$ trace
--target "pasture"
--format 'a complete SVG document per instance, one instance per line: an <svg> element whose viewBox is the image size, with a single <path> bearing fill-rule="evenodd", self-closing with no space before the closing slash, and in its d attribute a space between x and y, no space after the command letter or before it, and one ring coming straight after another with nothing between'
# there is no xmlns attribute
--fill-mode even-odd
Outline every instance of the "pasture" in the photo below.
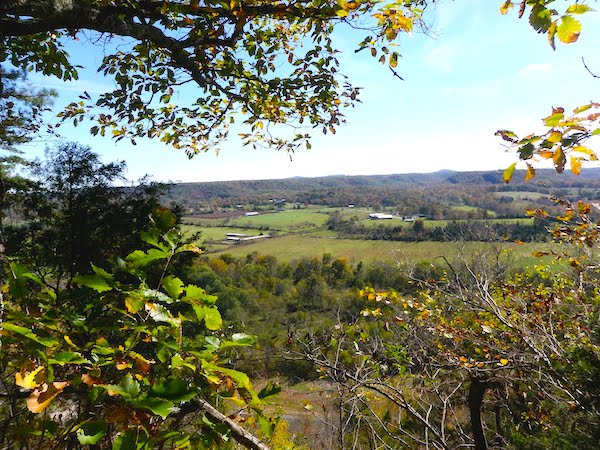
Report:
<svg viewBox="0 0 600 450"><path fill-rule="evenodd" d="M387 220L368 220L369 210L365 208L355 209L319 207L263 213L255 216L243 216L243 211L236 217L199 218L195 217L184 218L183 232L190 234L196 232L200 233L199 241L209 254L219 255L225 253L240 257L253 252L272 255L279 259L291 261L305 257L321 256L326 253L355 262L362 261L368 262L378 260L403 263L423 261L433 261L442 257L452 258L460 254L469 254L490 244L479 242L407 242L378 240L340 239L335 231L327 229L327 221L331 212L340 211L344 217L358 216L358 224L370 227L377 226L400 226L404 228L412 227L414 223L405 222L398 218ZM531 258L531 253L545 249L545 244L526 244L504 243L503 251L519 260L521 265L534 263L535 258ZM263 240L240 244L229 244L223 243L227 233L268 234L273 237ZM475 222L518 224L528 225L533 222L529 217L516 219L492 219L485 221L457 221L462 223ZM424 220L424 225L429 228L442 227L449 225L449 220Z"/></svg>

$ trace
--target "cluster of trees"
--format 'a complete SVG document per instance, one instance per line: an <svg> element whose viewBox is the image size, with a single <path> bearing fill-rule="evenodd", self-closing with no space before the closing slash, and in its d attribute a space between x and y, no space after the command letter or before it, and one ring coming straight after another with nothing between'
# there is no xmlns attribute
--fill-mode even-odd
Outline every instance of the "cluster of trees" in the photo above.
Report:
<svg viewBox="0 0 600 450"><path fill-rule="evenodd" d="M573 192L571 183L562 180L558 183L542 175L538 183L521 184L515 183L508 186L502 186L488 182L477 173L476 179L464 185L452 178L464 178L468 174L450 176L444 171L445 176L434 174L397 176L325 177L321 178L254 181L242 181L199 183L187 183L174 185L165 198L166 202L174 202L195 213L208 213L242 205L249 208L273 207L272 199L285 198L287 202L335 207L344 207L350 204L375 210L389 210L404 216L423 214L435 219L456 220L489 218L490 213L499 218L522 217L524 210L524 202L513 202L509 191L527 191L574 199L574 193L578 194L577 198L597 199L598 187L595 179L580 180L578 190ZM556 210L549 198L539 198L526 202L532 207ZM501 174L497 172L488 172L495 175L497 184Z"/></svg>
<svg viewBox="0 0 600 450"><path fill-rule="evenodd" d="M485 250L458 262L447 262L445 277L414 279L416 288L412 295L370 288L362 289L363 304L360 318L351 323L340 323L326 333L313 335L304 345L305 353L329 378L340 385L340 403L345 421L343 448L380 445L390 449L399 446L447 449L470 445L478 449L496 448L543 449L596 448L599 437L598 382L600 358L598 332L600 306L598 302L597 265L591 259L597 240L597 223L589 218L589 205L568 205L552 234L559 243L572 245L571 252L557 253L558 267L539 266L533 270L507 275L507 261Z"/></svg>
<svg viewBox="0 0 600 450"><path fill-rule="evenodd" d="M460 222L453 221L442 227L426 227L423 221L419 220L401 225L391 226L384 224L366 226L359 223L357 217L344 218L339 212L333 212L327 222L328 229L338 232L339 237L375 240L406 241L448 241L452 242L469 241L491 242L496 241L535 241L539 242L548 240L547 225L547 220L534 219L532 224L490 222L483 220L478 221Z"/></svg>

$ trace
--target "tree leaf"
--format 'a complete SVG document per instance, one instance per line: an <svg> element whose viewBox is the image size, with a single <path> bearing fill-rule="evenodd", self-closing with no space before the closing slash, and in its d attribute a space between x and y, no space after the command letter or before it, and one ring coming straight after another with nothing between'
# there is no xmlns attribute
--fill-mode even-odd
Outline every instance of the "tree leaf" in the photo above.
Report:
<svg viewBox="0 0 600 450"><path fill-rule="evenodd" d="M52 365L58 365L63 366L69 364L88 364L91 362L83 357L80 353L76 352L60 352L52 358L48 360L48 363Z"/></svg>
<svg viewBox="0 0 600 450"><path fill-rule="evenodd" d="M145 304L145 308L148 313L153 320L159 322L165 322L177 328L181 326L181 319L173 317L173 316L169 310L163 306L157 303L149 303L151 302Z"/></svg>
<svg viewBox="0 0 600 450"><path fill-rule="evenodd" d="M575 175L579 175L581 171L582 165L581 159L573 156L571 156L570 161L571 170Z"/></svg>
<svg viewBox="0 0 600 450"><path fill-rule="evenodd" d="M110 396L115 396L117 395L129 400L138 397L140 393L140 386L138 382L134 380L131 374L127 373L121 380L118 385L99 385L108 391Z"/></svg>
<svg viewBox="0 0 600 450"><path fill-rule="evenodd" d="M163 289L169 294L172 299L177 300L184 291L184 284L180 279L170 275L163 279L162 284Z"/></svg>
<svg viewBox="0 0 600 450"><path fill-rule="evenodd" d="M535 177L535 170L528 162L527 167L527 171L525 177L525 181L528 182Z"/></svg>
<svg viewBox="0 0 600 450"><path fill-rule="evenodd" d="M500 13L503 15L505 15L509 12L507 11L514 6L513 2L511 0L507 0L501 5L500 9Z"/></svg>
<svg viewBox="0 0 600 450"><path fill-rule="evenodd" d="M552 22L551 17L552 15L550 10L544 6L540 4L536 4L532 9L530 14L529 21L531 25L534 29L540 33L545 33L549 28Z"/></svg>
<svg viewBox="0 0 600 450"><path fill-rule="evenodd" d="M555 167L555 168L558 173L562 173L563 172L566 161L566 160L562 147L559 146L555 151L554 153L553 160Z"/></svg>
<svg viewBox="0 0 600 450"><path fill-rule="evenodd" d="M52 384L44 383L33 391L26 401L27 408L33 413L40 413L49 405L56 396L60 394L69 383L67 382L53 382Z"/></svg>
<svg viewBox="0 0 600 450"><path fill-rule="evenodd" d="M5 321L2 325L3 329L10 332L16 333L25 337L46 347L52 347L58 345L58 341L54 339L49 337L45 338L39 336L29 329L24 327L19 326Z"/></svg>
<svg viewBox="0 0 600 450"><path fill-rule="evenodd" d="M40 385L43 381L45 379L44 366L40 366L33 370L34 371L28 372L23 370L15 374L15 383L20 387L29 390L33 389Z"/></svg>
<svg viewBox="0 0 600 450"><path fill-rule="evenodd" d="M97 274L92 275L80 275L76 276L73 280L76 284L90 288L100 293L112 290L112 287L108 284L107 279Z"/></svg>
<svg viewBox="0 0 600 450"><path fill-rule="evenodd" d="M192 305L197 317L199 321L204 321L207 329L212 330L219 330L222 326L222 318L219 311L216 307L203 306L199 305Z"/></svg>
<svg viewBox="0 0 600 450"><path fill-rule="evenodd" d="M77 430L76 435L78 440L81 445L95 445L105 436L106 432L106 422L94 421L96 422L87 422L80 426Z"/></svg>
<svg viewBox="0 0 600 450"><path fill-rule="evenodd" d="M169 414L173 411L175 404L169 400L158 398L153 397L149 397L144 399L131 402L131 405L137 408L147 409L151 411L155 414L161 417L163 420L167 418Z"/></svg>
<svg viewBox="0 0 600 450"><path fill-rule="evenodd" d="M548 127L554 127L558 125L564 118L564 110L561 111L562 108L558 108L553 111L553 114L552 114L544 119L544 124Z"/></svg>
<svg viewBox="0 0 600 450"><path fill-rule="evenodd" d="M577 41L581 31L581 23L576 19L569 15L564 15L557 27L557 35L560 40L564 43L573 43Z"/></svg>
<svg viewBox="0 0 600 450"><path fill-rule="evenodd" d="M154 384L151 390L151 396L170 400L176 403L186 402L197 396L197 390L191 387L187 381L175 378L170 378Z"/></svg>
<svg viewBox="0 0 600 450"><path fill-rule="evenodd" d="M146 266L152 262L158 260L163 259L167 259L170 255L169 251L164 250L154 249L150 249L147 253L140 250L137 250L129 254L125 259L129 262L135 267L141 268Z"/></svg>
<svg viewBox="0 0 600 450"><path fill-rule="evenodd" d="M503 178L504 182L508 184L511 180L514 174L514 173L516 166L516 162L515 162L505 170L503 174Z"/></svg>
<svg viewBox="0 0 600 450"><path fill-rule="evenodd" d="M579 3L575 3L571 5L570 5L568 9L567 8L567 13L572 14L582 14L593 10L592 8L584 4Z"/></svg>

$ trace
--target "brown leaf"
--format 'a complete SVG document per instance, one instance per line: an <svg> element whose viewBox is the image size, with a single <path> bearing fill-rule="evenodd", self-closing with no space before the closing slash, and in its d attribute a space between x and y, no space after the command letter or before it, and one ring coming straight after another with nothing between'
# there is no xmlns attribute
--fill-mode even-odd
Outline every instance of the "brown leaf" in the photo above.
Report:
<svg viewBox="0 0 600 450"><path fill-rule="evenodd" d="M50 384L44 383L32 392L26 401L27 408L33 413L38 413L43 411L52 401L56 396L60 394L69 383L67 382L54 382Z"/></svg>

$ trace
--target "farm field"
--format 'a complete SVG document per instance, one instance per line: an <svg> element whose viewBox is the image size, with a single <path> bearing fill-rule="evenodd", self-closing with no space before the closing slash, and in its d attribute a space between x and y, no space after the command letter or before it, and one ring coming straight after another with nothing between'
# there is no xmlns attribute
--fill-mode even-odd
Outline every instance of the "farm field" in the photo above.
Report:
<svg viewBox="0 0 600 450"><path fill-rule="evenodd" d="M265 213L248 217L244 215L212 218L186 217L183 229L185 233L200 232L200 241L208 253L216 255L226 253L236 256L242 256L254 252L272 255L280 259L289 261L305 257L320 256L325 253L329 253L336 257L343 257L355 262L362 261L368 262L378 260L409 262L432 260L441 256L451 257L462 251L468 253L472 250L487 244L479 242L462 243L452 242L408 242L377 240L349 239L340 239L336 231L327 229L327 221L331 212L338 211L345 217L359 216L358 224L368 227L384 226L389 227L400 226L407 229L413 226L413 222L405 222L398 218L387 220L368 220L369 208L355 208L357 209L321 207L316 206L307 208ZM264 240L243 244L223 244L227 233L268 234L274 236ZM543 244L533 244L519 245L507 242L506 248L520 260L526 261L534 251L538 251ZM529 217L515 219L495 219L472 221L479 222L528 225L533 222ZM426 228L446 227L451 221L446 220L423 220ZM470 221L456 221L465 223Z"/></svg>
<svg viewBox="0 0 600 450"><path fill-rule="evenodd" d="M328 219L327 213L334 210L330 208L308 208L299 210L289 210L278 212L260 213L259 215L247 217L243 216L232 218L220 218L216 219L191 217L185 218L185 223L207 227L232 227L260 229L272 229L292 232L293 231L303 231L324 226Z"/></svg>
<svg viewBox="0 0 600 450"><path fill-rule="evenodd" d="M253 252L274 256L279 259L289 261L296 260L306 257L320 256L329 252L334 258L346 258L351 262L371 262L379 260L402 263L412 263L422 261L432 261L443 256L451 259L461 253L468 253L491 244L476 242L415 242L375 241L327 238L320 238L302 235L290 235L265 240L247 245L230 245L215 252L210 255L229 254L239 257ZM515 243L501 244L505 252L515 258L520 265L532 265L539 259L532 256L532 252L541 251L547 248L547 244L531 243L519 245Z"/></svg>

